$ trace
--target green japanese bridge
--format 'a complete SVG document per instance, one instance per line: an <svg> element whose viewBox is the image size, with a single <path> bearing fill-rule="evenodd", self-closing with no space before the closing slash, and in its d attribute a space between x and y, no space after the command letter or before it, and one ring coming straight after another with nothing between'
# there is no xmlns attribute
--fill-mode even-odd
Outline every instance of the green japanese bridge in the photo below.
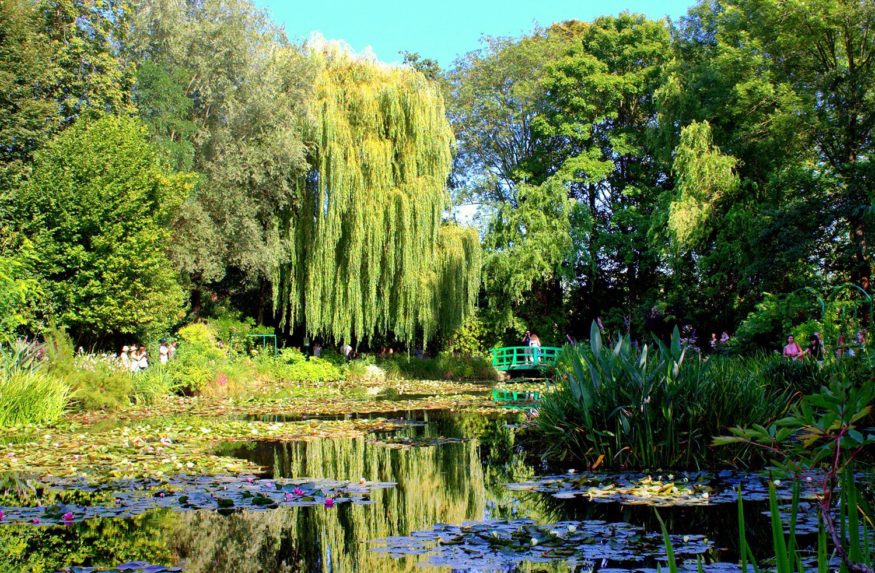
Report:
<svg viewBox="0 0 875 573"><path fill-rule="evenodd" d="M493 348L491 352L492 356L492 365L495 369L500 371L544 369L555 366L560 347L538 347L516 346L510 347Z"/></svg>

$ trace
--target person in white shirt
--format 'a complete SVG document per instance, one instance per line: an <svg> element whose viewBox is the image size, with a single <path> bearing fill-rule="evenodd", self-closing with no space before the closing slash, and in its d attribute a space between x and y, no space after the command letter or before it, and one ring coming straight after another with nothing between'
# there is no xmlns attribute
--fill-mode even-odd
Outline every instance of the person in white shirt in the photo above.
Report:
<svg viewBox="0 0 875 573"><path fill-rule="evenodd" d="M129 371L131 364L129 354L128 354L130 350L129 346L126 345L122 347L121 352L119 358L123 368Z"/></svg>
<svg viewBox="0 0 875 573"><path fill-rule="evenodd" d="M140 346L138 364L140 370L144 370L148 368L148 355L145 346Z"/></svg>
<svg viewBox="0 0 875 573"><path fill-rule="evenodd" d="M165 339L162 339L160 343L159 350L159 358L160 364L165 365L169 362L169 349Z"/></svg>

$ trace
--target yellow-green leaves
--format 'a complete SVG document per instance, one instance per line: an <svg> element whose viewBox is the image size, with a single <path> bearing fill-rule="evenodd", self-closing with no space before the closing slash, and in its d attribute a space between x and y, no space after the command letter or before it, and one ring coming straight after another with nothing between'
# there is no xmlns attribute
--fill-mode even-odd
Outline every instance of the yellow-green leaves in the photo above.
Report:
<svg viewBox="0 0 875 573"><path fill-rule="evenodd" d="M681 246L690 247L707 235L708 223L715 205L719 200L732 192L738 186L738 179L734 172L736 161L734 157L722 154L712 143L711 130L709 122L693 122L682 130L679 145L675 151L673 170L676 177L677 198L671 204L669 216L669 227Z"/></svg>
<svg viewBox="0 0 875 573"><path fill-rule="evenodd" d="M309 104L310 126L307 137L312 149L310 158L311 172L300 181L301 206L285 228L292 250L291 260L278 268L275 280L284 322L290 325L305 324L308 333L347 341L366 339L376 333L393 333L398 339L410 342L418 335L428 339L439 328L454 329L472 310L479 283L479 242L474 232L442 227L441 217L449 205L445 184L450 169L453 134L446 119L441 91L416 71L357 60L347 54L337 52L315 56L321 66Z"/></svg>

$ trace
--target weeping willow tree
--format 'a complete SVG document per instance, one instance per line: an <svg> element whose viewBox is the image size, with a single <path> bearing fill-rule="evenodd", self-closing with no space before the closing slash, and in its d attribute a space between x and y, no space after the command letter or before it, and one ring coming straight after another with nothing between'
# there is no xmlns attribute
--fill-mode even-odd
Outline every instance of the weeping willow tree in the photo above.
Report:
<svg viewBox="0 0 875 573"><path fill-rule="evenodd" d="M451 166L452 131L446 119L443 99L437 87L414 70L359 60L341 52L314 55L321 63L309 107L310 172L299 181L300 208L284 222L290 246L290 261L277 269L275 294L282 325L288 328L303 324L308 334L343 341L364 341L376 334L391 334L408 344L420 336L426 341L438 331L454 330L472 311L479 287L479 239L475 231L441 223L450 199L444 186Z"/></svg>

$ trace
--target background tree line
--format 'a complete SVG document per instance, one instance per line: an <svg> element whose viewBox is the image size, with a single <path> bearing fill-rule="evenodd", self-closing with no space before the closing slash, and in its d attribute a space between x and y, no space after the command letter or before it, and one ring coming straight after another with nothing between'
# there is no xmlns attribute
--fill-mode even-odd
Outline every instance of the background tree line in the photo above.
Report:
<svg viewBox="0 0 875 573"><path fill-rule="evenodd" d="M587 333L592 318L601 317L609 327L643 333L653 310L708 331L738 329L751 344L775 344L782 328L807 317L808 305L788 295L803 286L819 290L848 281L867 287L871 276L872 201L870 151L873 121L873 7L867 1L702 1L676 22L632 14L555 24L520 38L490 38L447 70L413 52L404 53L406 67L391 68L292 43L264 14L244 0L9 0L0 7L0 296L3 333L34 331L47 319L59 322L87 341L128 334L152 335L192 317L229 308L298 336L308 333L336 340L437 338L437 345L468 350L514 339L528 327L552 344ZM480 204L481 237L446 222L446 180L455 202Z"/></svg>
<svg viewBox="0 0 875 573"><path fill-rule="evenodd" d="M609 327L642 335L654 308L663 316L697 326L702 340L711 332L737 329L748 346L778 344L783 328L818 314L817 302L788 295L805 286L819 291L845 281L868 287L871 276L872 188L873 66L875 7L867 1L720 0L700 2L675 23L627 13L591 22L562 22L519 39L487 39L482 48L460 59L445 75L450 116L459 144L452 181L458 201L478 204L484 228L484 279L478 327L483 340L513 340L529 327L555 342L588 333L590 321L600 316Z"/></svg>
<svg viewBox="0 0 875 573"><path fill-rule="evenodd" d="M127 336L154 337L193 317L232 311L301 338L310 335L337 342L387 338L409 344L455 328L473 309L479 287L479 240L475 232L445 222L452 133L445 116L442 95L436 84L411 68L393 68L358 58L336 47L295 44L247 0L11 0L0 7L0 267L0 286L4 337L37 332L49 321L68 328L85 345Z"/></svg>

